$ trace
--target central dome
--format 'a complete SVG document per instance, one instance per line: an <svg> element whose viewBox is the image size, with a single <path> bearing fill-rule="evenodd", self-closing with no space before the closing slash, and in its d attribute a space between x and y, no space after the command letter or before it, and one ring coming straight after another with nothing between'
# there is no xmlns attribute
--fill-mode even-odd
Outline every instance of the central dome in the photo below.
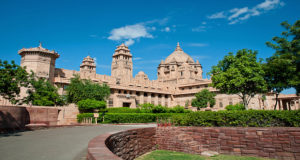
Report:
<svg viewBox="0 0 300 160"><path fill-rule="evenodd" d="M194 63L194 61L188 54L184 53L179 44L180 43L177 43L177 47L176 47L175 51L166 58L165 63L175 63L173 62L182 63L186 62L190 63Z"/></svg>

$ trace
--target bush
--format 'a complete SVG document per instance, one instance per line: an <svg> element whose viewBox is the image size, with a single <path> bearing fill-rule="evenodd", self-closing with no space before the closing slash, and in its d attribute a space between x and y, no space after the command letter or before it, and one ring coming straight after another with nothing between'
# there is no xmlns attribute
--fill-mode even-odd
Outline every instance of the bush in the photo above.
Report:
<svg viewBox="0 0 300 160"><path fill-rule="evenodd" d="M145 123L156 122L157 119L166 119L171 118L171 117L176 114L166 113L159 113L155 114L151 113L108 113L104 116L105 122L106 123Z"/></svg>
<svg viewBox="0 0 300 160"><path fill-rule="evenodd" d="M154 104L148 103L144 103L146 104L140 104L139 107L140 108L142 113L152 113L152 109L154 108Z"/></svg>
<svg viewBox="0 0 300 160"><path fill-rule="evenodd" d="M167 113L168 109L167 107L160 105L156 105L158 106L154 106L152 109L152 113Z"/></svg>
<svg viewBox="0 0 300 160"><path fill-rule="evenodd" d="M117 108L107 108L107 112L110 113L141 113L141 110L138 108L133 108L123 107L119 107Z"/></svg>
<svg viewBox="0 0 300 160"><path fill-rule="evenodd" d="M226 111L210 112L200 111L192 113L177 115L172 116L172 120L176 125L185 126L215 126L219 127L223 126L246 127L300 127L300 110L294 111L281 111L249 110L245 110L243 111Z"/></svg>
<svg viewBox="0 0 300 160"><path fill-rule="evenodd" d="M178 105L172 108L169 108L168 111L168 113L190 113L193 111L186 109L183 108L185 107Z"/></svg>
<svg viewBox="0 0 300 160"><path fill-rule="evenodd" d="M105 109L106 107L106 102L104 101L99 101L92 99L85 99L87 100L82 100L77 103L78 107L80 111L88 112L92 112L93 109Z"/></svg>
<svg viewBox="0 0 300 160"><path fill-rule="evenodd" d="M77 121L80 122L85 118L93 117L94 115L94 113L81 113L77 115ZM93 121L94 121L94 120L93 119Z"/></svg>
<svg viewBox="0 0 300 160"><path fill-rule="evenodd" d="M233 105L228 105L224 108L229 111L238 110L245 110L245 106L242 104L237 104Z"/></svg>

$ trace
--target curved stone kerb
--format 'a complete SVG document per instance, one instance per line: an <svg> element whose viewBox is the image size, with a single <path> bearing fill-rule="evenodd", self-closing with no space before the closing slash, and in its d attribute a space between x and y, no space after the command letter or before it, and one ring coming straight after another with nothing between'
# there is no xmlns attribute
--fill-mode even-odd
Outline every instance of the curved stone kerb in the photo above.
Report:
<svg viewBox="0 0 300 160"><path fill-rule="evenodd" d="M87 160L121 160L121 158L117 156L109 150L105 144L105 140L110 136L112 135L110 134L104 134L96 137L91 140L88 145Z"/></svg>

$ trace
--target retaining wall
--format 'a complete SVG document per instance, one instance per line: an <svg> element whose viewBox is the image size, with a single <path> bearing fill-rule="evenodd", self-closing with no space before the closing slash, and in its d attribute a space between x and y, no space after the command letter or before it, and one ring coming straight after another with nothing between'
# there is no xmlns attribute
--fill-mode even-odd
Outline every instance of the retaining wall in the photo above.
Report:
<svg viewBox="0 0 300 160"><path fill-rule="evenodd" d="M267 128L217 127L160 127L156 128L133 129L110 135L99 136L92 140L89 145L87 159L92 160L110 159L126 159L131 160L149 151L156 149L170 150L195 154L199 154L205 150L216 151L223 154L228 154L248 156L252 156L281 159L300 159L300 128L287 128L283 127L275 128ZM101 153L105 153L105 158L101 157Z"/></svg>
<svg viewBox="0 0 300 160"><path fill-rule="evenodd" d="M29 124L43 124L47 126L50 126L57 125L59 109L58 108L44 107L35 107L15 106L0 106L0 132L15 131L20 130L24 130L26 125Z"/></svg>

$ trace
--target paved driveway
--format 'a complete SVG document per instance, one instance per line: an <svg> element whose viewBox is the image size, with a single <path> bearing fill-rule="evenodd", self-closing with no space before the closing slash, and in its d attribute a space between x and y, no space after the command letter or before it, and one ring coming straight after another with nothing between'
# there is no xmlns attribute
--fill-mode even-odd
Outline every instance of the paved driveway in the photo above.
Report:
<svg viewBox="0 0 300 160"><path fill-rule="evenodd" d="M63 128L55 128L42 130L30 131L23 132L12 134L5 134L7 135L0 134L0 160L81 160L85 159L87 148L88 142L90 140L98 135L106 133L116 132L129 129L137 128L150 127L155 126L150 124L151 125L110 125L88 126L67 127Z"/></svg>

